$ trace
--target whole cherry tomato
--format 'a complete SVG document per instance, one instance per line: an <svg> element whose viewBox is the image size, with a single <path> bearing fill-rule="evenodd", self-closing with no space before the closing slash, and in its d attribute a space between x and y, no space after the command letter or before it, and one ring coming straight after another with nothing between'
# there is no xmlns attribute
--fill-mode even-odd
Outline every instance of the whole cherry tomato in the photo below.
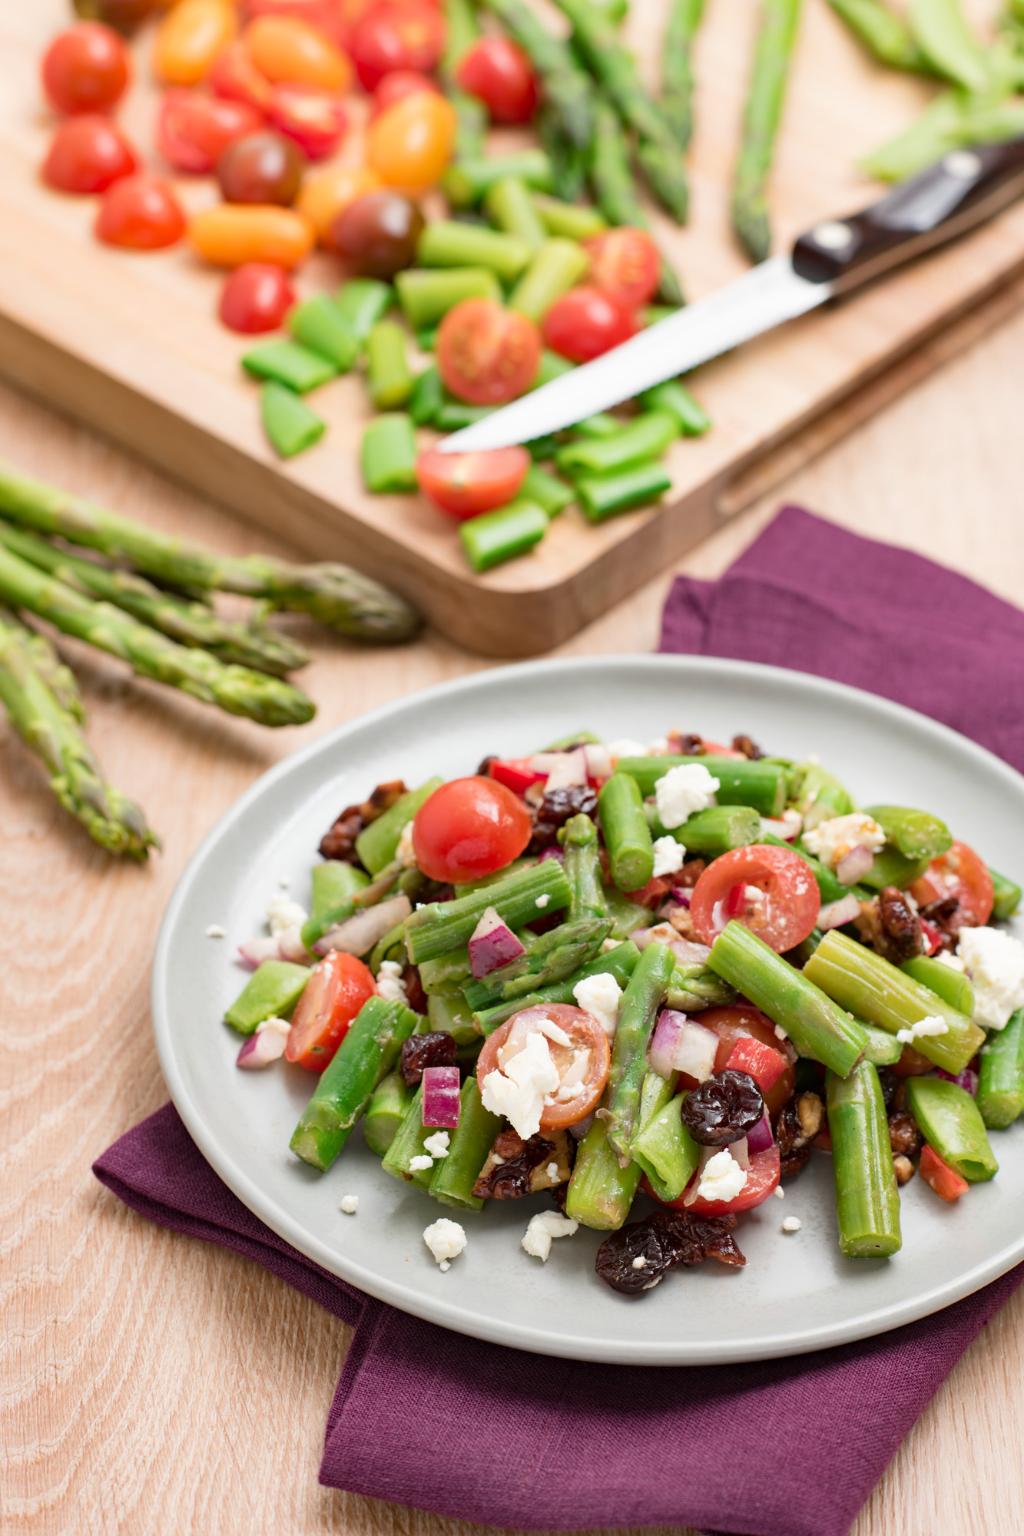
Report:
<svg viewBox="0 0 1024 1536"><path fill-rule="evenodd" d="M405 97L383 112L370 125L367 137L367 162L383 182L413 195L424 193L437 184L448 165L454 149L457 123L455 111L447 100L433 93L420 92Z"/></svg>
<svg viewBox="0 0 1024 1536"><path fill-rule="evenodd" d="M274 205L239 205L223 204L203 211L194 217L189 227L189 239L198 254L214 265L236 267L251 262L269 263L291 270L302 262L312 249L314 238L312 226L296 212Z"/></svg>
<svg viewBox="0 0 1024 1536"><path fill-rule="evenodd" d="M180 0L161 22L156 35L153 56L153 68L158 78L167 84L187 86L194 85L205 79L220 52L234 37L237 26L235 6L228 0Z"/></svg>
<svg viewBox="0 0 1024 1536"><path fill-rule="evenodd" d="M521 446L492 451L444 454L433 448L420 452L416 467L420 488L435 504L451 516L461 521L504 505L515 497L531 464L530 454ZM491 764L491 776L500 780Z"/></svg>
<svg viewBox="0 0 1024 1536"><path fill-rule="evenodd" d="M408 96L424 92L440 94L437 82L426 75L413 70L396 70L383 77L373 94L371 105L371 120L377 117L391 106Z"/></svg>
<svg viewBox="0 0 1024 1536"><path fill-rule="evenodd" d="M480 775L449 781L434 792L419 809L413 823L413 844L417 865L427 877L445 883L459 884L482 878L507 866L525 850L533 830L530 815L522 801L502 784Z"/></svg>
<svg viewBox="0 0 1024 1536"><path fill-rule="evenodd" d="M359 80L366 91L373 91L386 74L396 70L430 72L437 66L444 48L445 30L443 18L435 7L419 0L377 0L357 20L350 34L349 47Z"/></svg>
<svg viewBox="0 0 1024 1536"><path fill-rule="evenodd" d="M416 204L398 192L383 190L370 193L349 204L332 223L327 243L331 249L344 258L355 273L387 280L414 262L419 238L424 226L423 214Z"/></svg>
<svg viewBox="0 0 1024 1536"><path fill-rule="evenodd" d="M56 130L42 168L42 177L49 186L66 192L92 194L104 191L116 181L133 173L138 163L134 150L119 129L108 118L98 115L78 115L61 123Z"/></svg>
<svg viewBox="0 0 1024 1536"><path fill-rule="evenodd" d="M542 329L546 345L563 356L575 362L585 362L602 355L634 335L638 327L633 313L616 300L596 287L585 285L572 290L558 299L544 317Z"/></svg>
<svg viewBox="0 0 1024 1536"><path fill-rule="evenodd" d="M528 55L514 42L502 36L484 37L473 43L460 60L457 71L457 82L463 89L484 102L493 122L506 124L526 124L535 116L539 98L537 82Z"/></svg>
<svg viewBox="0 0 1024 1536"><path fill-rule="evenodd" d="M221 322L229 329L244 334L256 334L278 329L297 298L286 270L273 264L252 262L236 268L227 276L222 291L218 311Z"/></svg>
<svg viewBox="0 0 1024 1536"><path fill-rule="evenodd" d="M298 148L290 139L270 130L261 130L237 139L227 147L217 162L216 174L225 202L244 204L278 204L288 207L294 202L301 185L305 162Z"/></svg>
<svg viewBox="0 0 1024 1536"><path fill-rule="evenodd" d="M218 54L207 77L207 83L216 95L225 99L243 102L257 109L264 115L269 111L272 99L272 86L254 65L244 42L237 40L231 43Z"/></svg>
<svg viewBox="0 0 1024 1536"><path fill-rule="evenodd" d="M296 1006L285 1050L287 1060L315 1072L321 1072L329 1065L355 1017L368 999L376 994L376 985L372 973L363 961L351 955L334 950L313 969Z"/></svg>
<svg viewBox="0 0 1024 1536"><path fill-rule="evenodd" d="M653 239L644 229L623 227L610 230L586 242L584 247L590 258L589 282L631 310L641 308L652 300L659 286L661 258Z"/></svg>
<svg viewBox="0 0 1024 1536"><path fill-rule="evenodd" d="M98 22L83 21L59 34L45 51L41 67L42 84L49 101L57 111L67 115L107 111L120 99L128 85L131 74L130 56L121 38L110 28Z"/></svg>
<svg viewBox="0 0 1024 1536"><path fill-rule="evenodd" d="M495 405L505 403L524 393L536 379L542 348L537 326L529 318L490 299L468 299L454 306L442 320L437 337L437 364L444 386L459 399L477 405Z"/></svg>
<svg viewBox="0 0 1024 1536"><path fill-rule="evenodd" d="M732 850L716 859L703 871L692 891L690 910L696 934L703 943L712 944L731 918L739 921L779 954L793 948L813 931L821 905L819 889L808 864L793 849L756 844Z"/></svg>
<svg viewBox="0 0 1024 1536"><path fill-rule="evenodd" d="M295 142L309 160L323 159L335 150L344 136L348 126L348 118L340 101L321 91L299 85L275 85L273 89L269 111L270 120L279 131Z"/></svg>
<svg viewBox="0 0 1024 1536"><path fill-rule="evenodd" d="M353 79L352 67L347 57L316 27L301 19L274 15L265 15L254 20L246 30L244 40L254 65L271 82L309 86L331 92L343 92L351 87Z"/></svg>
<svg viewBox="0 0 1024 1536"><path fill-rule="evenodd" d="M380 179L367 168L342 165L330 165L305 177L295 207L313 226L320 241L328 245L330 231L339 213L358 198L381 187Z"/></svg>
<svg viewBox="0 0 1024 1536"><path fill-rule="evenodd" d="M178 242L186 231L186 218L170 184L161 178L142 174L118 180L105 193L99 207L95 227L96 236L106 244L139 251L148 251L166 248Z"/></svg>
<svg viewBox="0 0 1024 1536"><path fill-rule="evenodd" d="M156 137L158 150L176 171L205 175L211 172L228 146L260 125L262 116L256 109L246 104L179 88L166 91L158 113Z"/></svg>

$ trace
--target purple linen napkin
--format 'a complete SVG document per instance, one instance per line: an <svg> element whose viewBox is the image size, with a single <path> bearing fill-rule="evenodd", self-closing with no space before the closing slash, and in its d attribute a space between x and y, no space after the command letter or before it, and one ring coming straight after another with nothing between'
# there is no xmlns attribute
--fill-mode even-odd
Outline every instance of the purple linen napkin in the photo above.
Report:
<svg viewBox="0 0 1024 1536"><path fill-rule="evenodd" d="M320 1477L328 1485L484 1524L556 1531L618 1526L689 1524L738 1536L843 1536L902 1439L969 1343L1024 1278L1024 1266L934 1317L861 1343L782 1361L713 1368L647 1369L550 1360L463 1338L368 1299L294 1251L259 1222L221 1183L193 1145L172 1107L168 1105L116 1142L95 1164L96 1176L134 1209L165 1226L246 1253L356 1328L329 1414ZM914 555L852 536L795 508L787 508L717 584L678 578L666 605L661 649L768 661L858 684L915 706L953 725L1024 769L1024 717L1010 709L1024 648L1024 615L963 578ZM740 1470L721 1449L733 1442L745 1446Z"/></svg>

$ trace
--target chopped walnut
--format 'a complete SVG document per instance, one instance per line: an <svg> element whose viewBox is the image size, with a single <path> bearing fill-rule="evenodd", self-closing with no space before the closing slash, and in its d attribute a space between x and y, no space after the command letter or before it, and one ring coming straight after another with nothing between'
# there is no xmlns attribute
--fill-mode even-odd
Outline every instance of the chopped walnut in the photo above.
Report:
<svg viewBox="0 0 1024 1536"><path fill-rule="evenodd" d="M747 758L753 760L760 760L765 755L760 748L748 734L740 734L733 737L731 745L733 750L740 752Z"/></svg>
<svg viewBox="0 0 1024 1536"><path fill-rule="evenodd" d="M525 1141L511 1128L499 1133L472 1190L478 1198L515 1199L547 1190L554 1190L568 1181L572 1165L572 1152L567 1135L563 1131L548 1137L537 1134Z"/></svg>
<svg viewBox="0 0 1024 1536"><path fill-rule="evenodd" d="M893 1158L893 1165L897 1183L901 1186L909 1182L915 1174L915 1166L908 1156L898 1155Z"/></svg>
<svg viewBox="0 0 1024 1536"><path fill-rule="evenodd" d="M706 749L703 738L697 734L685 733L673 730L669 733L667 738L671 755L694 756L705 755Z"/></svg>
<svg viewBox="0 0 1024 1536"><path fill-rule="evenodd" d="M920 921L915 908L905 893L893 886L887 886L871 901L862 904L860 915L854 922L861 937L879 953L896 965L923 953L926 946Z"/></svg>
<svg viewBox="0 0 1024 1536"><path fill-rule="evenodd" d="M780 1113L776 1127L776 1137L781 1159L781 1173L783 1178L793 1177L805 1167L810 1158L813 1141L824 1125L824 1105L819 1095L809 1090L790 1099Z"/></svg>
<svg viewBox="0 0 1024 1536"><path fill-rule="evenodd" d="M917 1154L922 1144L922 1138L917 1126L911 1115L904 1110L898 1110L889 1114L888 1124L890 1143L894 1154L898 1156L911 1157Z"/></svg>
<svg viewBox="0 0 1024 1536"><path fill-rule="evenodd" d="M403 780L395 780L378 785L366 801L348 807L341 812L320 842L319 851L322 857L353 863L359 862L355 847L357 836L370 824L381 816L408 791Z"/></svg>

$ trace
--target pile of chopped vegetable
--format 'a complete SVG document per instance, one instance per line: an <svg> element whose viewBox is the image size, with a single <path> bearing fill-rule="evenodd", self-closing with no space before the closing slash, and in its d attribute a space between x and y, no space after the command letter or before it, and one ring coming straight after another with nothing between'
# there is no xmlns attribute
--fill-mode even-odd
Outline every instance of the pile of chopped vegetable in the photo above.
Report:
<svg viewBox="0 0 1024 1536"><path fill-rule="evenodd" d="M377 786L367 801L344 808L322 839L308 911L286 894L271 902L268 934L243 942L240 957L254 971L225 1018L244 1037L237 1066L261 1069L282 1058L319 1076L289 1144L300 1160L326 1174L358 1127L385 1170L459 1213L481 1212L488 1201L545 1196L522 1237L525 1253L546 1261L553 1241L588 1226L606 1235L597 1252L596 1274L625 1295L652 1289L669 1269L710 1260L742 1266L736 1219L784 1190L817 1152L833 1159L837 1245L847 1258L890 1257L901 1248L900 1189L916 1176L950 1204L998 1172L988 1131L1007 1127L1024 1113L1024 944L1000 926L1015 914L1023 894L929 812L891 804L857 808L846 787L818 762L763 755L747 735L726 746L674 730L658 742L603 742L583 731L525 758L486 758L475 776L409 788L400 780ZM450 1216L428 1225L423 1238L443 1269L467 1246L466 1230ZM780 1229L795 1234L801 1220L786 1216ZM654 1201L632 1220L639 1196Z"/></svg>

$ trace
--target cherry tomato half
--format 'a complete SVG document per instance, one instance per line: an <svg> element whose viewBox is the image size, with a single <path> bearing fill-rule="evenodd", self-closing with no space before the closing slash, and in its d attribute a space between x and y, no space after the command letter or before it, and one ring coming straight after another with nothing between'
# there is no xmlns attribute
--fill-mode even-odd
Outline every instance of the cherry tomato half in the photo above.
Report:
<svg viewBox="0 0 1024 1536"><path fill-rule="evenodd" d="M205 79L221 50L231 42L237 29L236 9L230 0L180 0L161 22L156 35L153 53L153 67L158 79L169 85L193 86Z"/></svg>
<svg viewBox="0 0 1024 1536"><path fill-rule="evenodd" d="M660 280L660 255L653 239L645 230L631 227L622 227L607 231L586 242L584 247L590 257L589 282L631 310L636 310L651 302L658 288Z"/></svg>
<svg viewBox="0 0 1024 1536"><path fill-rule="evenodd" d="M200 256L215 265L233 267L252 262L262 262L292 269L304 260L313 246L313 230L306 220L291 210L274 205L237 205L223 204L202 211L193 218L189 227L189 239Z"/></svg>
<svg viewBox="0 0 1024 1536"><path fill-rule="evenodd" d="M260 130L236 139L222 153L216 163L216 172L222 195L227 202L239 204L276 204L289 207L295 200L301 186L305 162L300 150L290 139L271 130Z"/></svg>
<svg viewBox="0 0 1024 1536"><path fill-rule="evenodd" d="M42 180L55 189L73 193L92 194L104 191L119 179L131 175L137 168L137 157L129 142L115 125L103 116L91 114L72 117L58 126L42 167Z"/></svg>
<svg viewBox="0 0 1024 1536"><path fill-rule="evenodd" d="M313 226L320 242L329 246L330 232L337 215L352 202L369 192L379 190L382 184L374 173L365 168L342 165L330 165L306 176L296 202L296 208Z"/></svg>
<svg viewBox="0 0 1024 1536"><path fill-rule="evenodd" d="M271 82L309 86L331 92L344 92L352 86L353 72L349 60L319 29L300 18L269 14L256 18L246 29L244 40L254 65Z"/></svg>
<svg viewBox="0 0 1024 1536"><path fill-rule="evenodd" d="M107 111L120 99L127 87L131 76L130 56L121 38L110 28L98 22L83 21L59 34L48 47L42 61L41 74L44 90L54 109L66 115Z"/></svg>
<svg viewBox="0 0 1024 1536"><path fill-rule="evenodd" d="M457 123L455 111L451 104L437 93L418 92L406 96L384 111L370 125L367 137L367 163L384 183L414 196L427 191L438 183L449 163L454 149Z"/></svg>
<svg viewBox="0 0 1024 1536"><path fill-rule="evenodd" d="M739 1213L750 1210L763 1203L774 1191L781 1181L781 1159L778 1147L774 1145L750 1156L746 1183L738 1195L730 1201L709 1200L699 1197L686 1204L686 1193L675 1201L665 1202L677 1209L684 1209L693 1215L713 1217Z"/></svg>
<svg viewBox="0 0 1024 1536"><path fill-rule="evenodd" d="M994 890L991 876L983 860L968 844L955 840L948 851L931 862L923 875L911 885L910 892L919 905L924 906L947 897L954 897L970 923L981 926L989 922L994 904Z"/></svg>
<svg viewBox="0 0 1024 1536"><path fill-rule="evenodd" d="M237 40L231 43L218 54L208 75L207 84L218 97L245 103L265 114L269 111L272 99L271 84L254 65L244 42Z"/></svg>
<svg viewBox="0 0 1024 1536"><path fill-rule="evenodd" d="M144 174L118 180L104 194L96 219L95 234L104 243L139 251L163 249L178 242L186 231L186 218L170 184L159 177Z"/></svg>
<svg viewBox="0 0 1024 1536"><path fill-rule="evenodd" d="M479 405L497 405L514 399L525 392L536 379L542 349L541 338L536 326L529 318L490 299L468 299L454 306L443 319L437 335L437 364L444 386L460 400Z"/></svg>
<svg viewBox="0 0 1024 1536"><path fill-rule="evenodd" d="M257 334L278 329L296 300L296 293L284 268L268 263L251 262L238 267L229 274L223 287L218 310L219 318L228 329L244 334Z"/></svg>
<svg viewBox="0 0 1024 1536"><path fill-rule="evenodd" d="M717 1036L720 1042L715 1058L714 1071L719 1072L725 1070L737 1042L751 1037L785 1056L786 1069L770 1089L763 1090L766 1106L773 1121L790 1097L795 1086L795 1053L787 1043L776 1036L771 1021L752 1005L742 1004L733 1006L705 1010L700 1013L698 1022ZM689 1087L696 1084L688 1081Z"/></svg>
<svg viewBox="0 0 1024 1536"><path fill-rule="evenodd" d="M922 1178L937 1195L948 1203L956 1203L969 1189L969 1183L926 1143L922 1149L919 1165L919 1171Z"/></svg>
<svg viewBox="0 0 1024 1536"><path fill-rule="evenodd" d="M388 72L399 70L425 73L432 71L438 63L444 48L445 32L443 19L435 7L420 0L376 0L355 23L349 38L349 48L359 80L365 90L373 91Z"/></svg>
<svg viewBox="0 0 1024 1536"><path fill-rule="evenodd" d="M333 221L325 243L346 261L354 273L386 280L414 263L418 242L426 221L418 205L400 193L389 189L369 193L348 204Z"/></svg>
<svg viewBox="0 0 1024 1536"><path fill-rule="evenodd" d="M175 170L186 173L204 175L211 172L228 146L261 125L261 114L254 108L244 103L201 94L194 91L177 88L165 93L158 114L156 135L159 152Z"/></svg>
<svg viewBox="0 0 1024 1536"><path fill-rule="evenodd" d="M507 866L525 850L532 832L530 815L523 803L507 788L484 776L471 776L447 782L432 794L418 810L413 825L413 845L418 866L429 878L445 883L459 884L482 878Z"/></svg>
<svg viewBox="0 0 1024 1536"><path fill-rule="evenodd" d="M296 1006L285 1050L287 1060L315 1072L322 1072L330 1063L348 1031L350 1025L367 1000L377 993L373 975L364 962L351 955L334 950L313 969Z"/></svg>
<svg viewBox="0 0 1024 1536"><path fill-rule="evenodd" d="M778 953L786 952L807 937L815 927L821 903L817 884L807 863L791 849L755 844L731 851L714 860L701 874L692 892L690 910L697 936L705 943L711 945L730 919L736 918Z"/></svg>
<svg viewBox="0 0 1024 1536"><path fill-rule="evenodd" d="M479 1054L476 1071L480 1084L493 1071L498 1070L522 1048L528 1035L536 1031L544 1021L551 1021L568 1035L570 1043L566 1045L549 1038L548 1044L552 1060L563 1083L570 1070L582 1071L578 1092L562 1101L550 1104L546 1104L540 1118L541 1133L561 1130L582 1120L598 1106L608 1080L610 1068L610 1043L605 1031L590 1013L571 1005L558 1004L525 1008L488 1036ZM586 1053L585 1059L580 1062L580 1053Z"/></svg>
<svg viewBox="0 0 1024 1536"><path fill-rule="evenodd" d="M542 330L546 345L563 356L575 362L585 362L602 355L632 337L639 327L632 311L597 287L584 284L559 298L544 317Z"/></svg>
<svg viewBox="0 0 1024 1536"><path fill-rule="evenodd" d="M539 98L537 81L528 56L515 42L500 36L484 37L473 43L460 60L457 71L457 82L463 89L484 102L493 122L505 124L524 124L530 122L535 114Z"/></svg>
<svg viewBox="0 0 1024 1536"><path fill-rule="evenodd" d="M396 70L385 75L374 91L371 106L371 119L377 117L391 106L408 96L424 92L439 94L438 83L426 75L414 70Z"/></svg>
<svg viewBox="0 0 1024 1536"><path fill-rule="evenodd" d="M348 118L342 103L334 97L316 89L299 85L277 85L272 88L269 117L275 127L298 145L309 160L318 160L330 155L338 147L348 128Z"/></svg>
<svg viewBox="0 0 1024 1536"><path fill-rule="evenodd" d="M531 464L530 454L523 447L510 447L490 452L473 452L461 454L444 454L433 448L423 451L417 461L417 474L421 490L441 509L460 521L504 505L516 495ZM491 777L500 778L493 770L491 764Z"/></svg>

